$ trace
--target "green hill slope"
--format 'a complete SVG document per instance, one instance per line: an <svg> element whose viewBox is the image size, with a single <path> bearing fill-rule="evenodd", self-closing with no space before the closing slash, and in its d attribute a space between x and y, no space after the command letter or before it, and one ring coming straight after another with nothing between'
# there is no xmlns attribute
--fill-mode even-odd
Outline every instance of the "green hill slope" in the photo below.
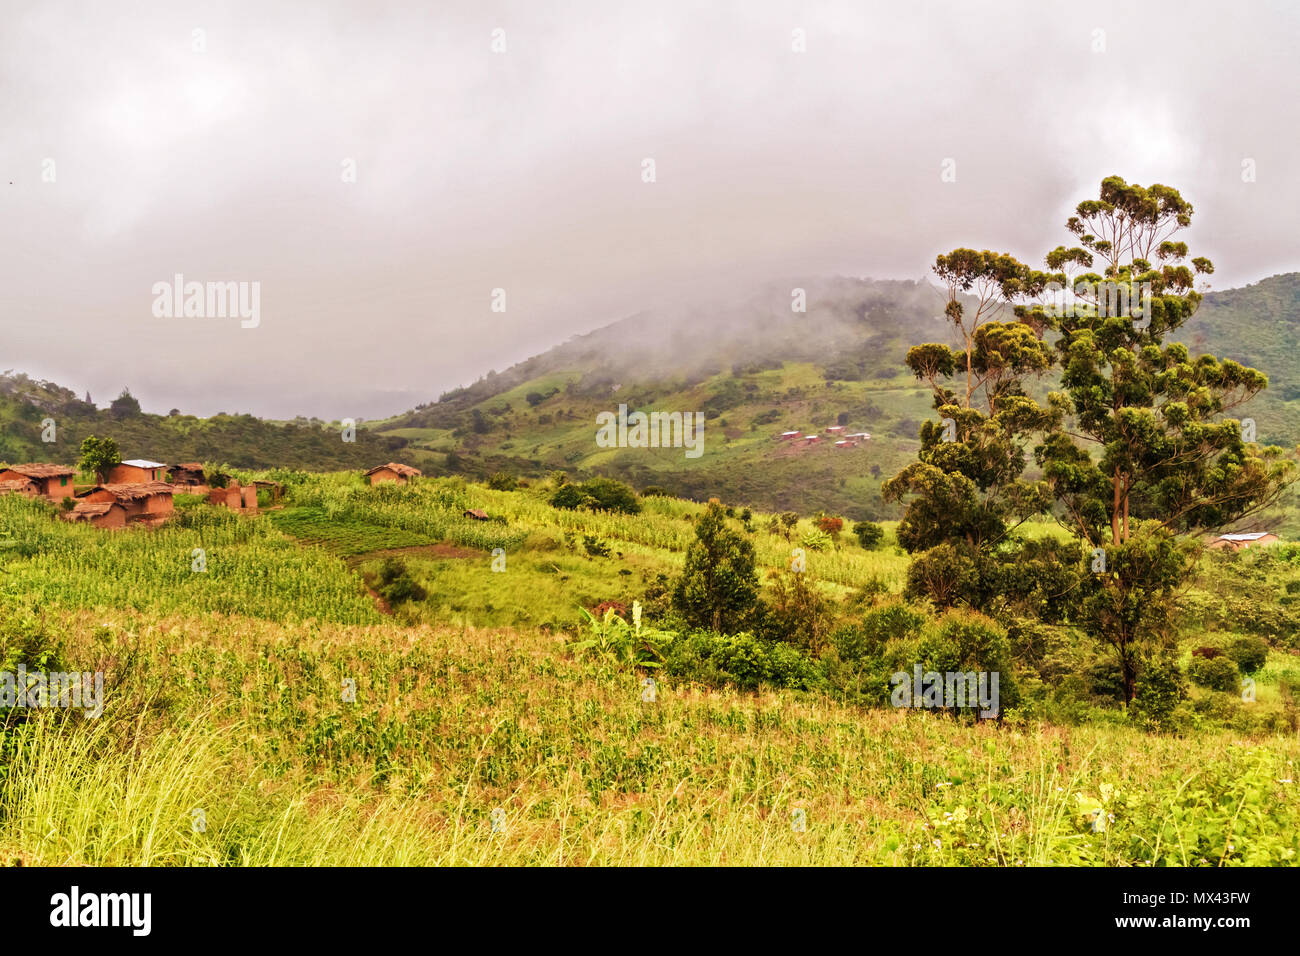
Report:
<svg viewBox="0 0 1300 956"><path fill-rule="evenodd" d="M918 387L901 362L910 344L948 340L949 330L939 318L943 295L927 283L836 279L777 284L739 305L722 309L638 315L603 328L376 426L382 434L411 442L406 455L428 471L451 470L482 476L499 469L529 476L560 468L577 475L604 474L696 499L713 495L765 509L828 510L861 520L895 515L880 499L879 484L914 456L920 420L933 414L928 393ZM1240 289L1210 294L1181 337L1191 348L1237 359L1269 373L1272 388L1240 414L1256 418L1260 442L1293 446L1300 441L1300 362L1291 347L1300 318L1300 274L1286 274ZM595 439L597 413L616 410L623 403L631 410L702 411L706 417L704 455L688 460L680 449L598 448ZM825 427L838 424L873 435L859 448L841 451L828 442L809 447L773 440L783 429L826 436ZM808 312L801 315L790 310L790 287L806 287Z"/></svg>
<svg viewBox="0 0 1300 956"><path fill-rule="evenodd" d="M457 473L480 478L501 470L528 477L563 469L578 478L601 473L696 500L714 496L768 510L831 511L857 520L894 517L894 509L880 501L880 484L915 455L919 422L932 414L929 395L914 382L901 362L909 346L924 341L947 341L951 332L940 317L944 295L930 283L836 278L777 281L739 301L632 315L393 418L359 427L354 444L341 441L338 426L314 420L274 423L247 416L165 416L97 410L63 387L10 374L0 377L0 460L74 460L80 439L91 432L116 438L125 456L217 461L244 468L286 467L319 470L366 467L397 457L433 474ZM1211 293L1180 337L1196 352L1210 351L1258 367L1270 376L1271 388L1239 414L1255 418L1260 442L1290 447L1300 443L1300 360L1292 346L1300 326L1300 273L1275 276L1243 288ZM596 444L597 415L622 406L634 410L696 412L705 415L704 452L689 459L681 448L601 448ZM836 449L824 429L837 425L873 436L856 449ZM779 432L795 429L824 438L818 446L775 441ZM59 441L54 447L41 442L41 420L55 417ZM806 293L806 312L792 311L792 288Z"/></svg>
<svg viewBox="0 0 1300 956"><path fill-rule="evenodd" d="M319 470L368 468L397 456L406 441L357 428L354 442L343 442L340 425L316 420L276 423L248 415L219 415L206 418L178 414L166 415L142 413L132 401L119 405L118 411L99 409L58 384L34 381L21 374L5 373L0 376L0 462L50 461L71 464L77 461L81 441L89 434L114 438L124 458L146 458L170 463L194 460L227 464L240 468L267 468L280 467ZM53 442L44 441L47 420L54 420Z"/></svg>

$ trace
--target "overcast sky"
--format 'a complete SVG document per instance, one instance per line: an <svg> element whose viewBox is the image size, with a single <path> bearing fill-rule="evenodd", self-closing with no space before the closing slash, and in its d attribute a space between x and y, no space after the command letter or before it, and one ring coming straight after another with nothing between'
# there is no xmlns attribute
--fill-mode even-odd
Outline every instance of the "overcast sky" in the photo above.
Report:
<svg viewBox="0 0 1300 956"><path fill-rule="evenodd" d="M127 384L149 410L372 418L391 414L629 313L683 299L740 299L765 280L800 273L915 279L953 245L1001 248L1039 266L1044 252L1067 239L1062 221L1109 174L1178 186L1197 209L1189 244L1215 261L1214 289L1300 268L1294 217L1300 207L1298 5L1289 3L820 3L773 0L444 2L0 2L0 365L87 391L103 406ZM153 286L180 273L189 281L260 282L260 326L245 329L233 318L156 318ZM507 290L505 313L490 310L496 288ZM655 183L643 182L643 160L654 159ZM950 158L957 181L941 181Z"/></svg>

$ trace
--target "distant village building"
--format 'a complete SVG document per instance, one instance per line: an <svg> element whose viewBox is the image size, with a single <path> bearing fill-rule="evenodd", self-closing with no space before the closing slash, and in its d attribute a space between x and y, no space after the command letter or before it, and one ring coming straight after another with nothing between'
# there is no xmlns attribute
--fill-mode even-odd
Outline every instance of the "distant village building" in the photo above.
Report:
<svg viewBox="0 0 1300 956"><path fill-rule="evenodd" d="M209 504L227 507L233 510L240 510L243 505L243 490L237 481L230 480L225 487L219 487L210 489L207 500Z"/></svg>
<svg viewBox="0 0 1300 956"><path fill-rule="evenodd" d="M843 439L845 440L839 440L834 443L834 447L842 449L849 449L858 447L857 442L853 440Z"/></svg>
<svg viewBox="0 0 1300 956"><path fill-rule="evenodd" d="M829 426L824 430L828 433L836 434L841 433L845 431L845 426Z"/></svg>
<svg viewBox="0 0 1300 956"><path fill-rule="evenodd" d="M77 503L72 511L67 514L68 520L75 522L84 522L96 527L115 529L125 528L127 521L127 508L117 501L98 501L94 502L83 500Z"/></svg>
<svg viewBox="0 0 1300 956"><path fill-rule="evenodd" d="M141 459L124 460L107 471L105 484L136 484L150 482L163 482L168 466L164 463Z"/></svg>
<svg viewBox="0 0 1300 956"><path fill-rule="evenodd" d="M259 491L266 488L270 493L271 500L272 504L278 503L283 493L283 485L276 481L264 479L252 481L252 485Z"/></svg>
<svg viewBox="0 0 1300 956"><path fill-rule="evenodd" d="M847 435L846 438L857 440L871 440L871 433L863 432L858 433L852 433Z"/></svg>
<svg viewBox="0 0 1300 956"><path fill-rule="evenodd" d="M157 523L163 521L173 513L173 486L161 481L152 481L137 483L109 483L98 485L78 496L80 501L70 514L73 520L81 520L77 516L77 508L84 504L118 504L123 510L123 524L134 521ZM81 513L95 524L95 518L111 514L111 509L104 510L83 508ZM116 521L108 517L107 521Z"/></svg>
<svg viewBox="0 0 1300 956"><path fill-rule="evenodd" d="M778 440L791 440L801 436L801 432L797 430L792 431L787 431L776 436Z"/></svg>
<svg viewBox="0 0 1300 956"><path fill-rule="evenodd" d="M0 494L18 493L28 497L36 497L39 493L37 483L27 477L0 481Z"/></svg>
<svg viewBox="0 0 1300 956"><path fill-rule="evenodd" d="M1242 550L1254 546L1260 546L1275 543L1280 540L1278 535L1268 532L1253 532L1249 533L1232 533L1220 535L1209 543L1208 548L1217 549L1226 547L1236 550Z"/></svg>
<svg viewBox="0 0 1300 956"><path fill-rule="evenodd" d="M464 516L478 520L490 520L490 516L487 512L481 509L468 509L464 512Z"/></svg>
<svg viewBox="0 0 1300 956"><path fill-rule="evenodd" d="M197 462L172 464L168 469L170 482L179 487L193 488L199 486L206 486L207 482L202 464Z"/></svg>
<svg viewBox="0 0 1300 956"><path fill-rule="evenodd" d="M391 482L406 484L413 478L421 476L421 471L413 467L403 464L391 462L371 469L365 473L372 485L383 482Z"/></svg>
<svg viewBox="0 0 1300 956"><path fill-rule="evenodd" d="M55 501L60 501L64 498L73 496L76 470L68 466L45 463L30 463L10 466L0 471L0 483L17 483L9 486L8 490L28 494L40 495Z"/></svg>
<svg viewBox="0 0 1300 956"><path fill-rule="evenodd" d="M816 435L810 435L805 438L805 444L810 445L820 443L820 436Z"/></svg>

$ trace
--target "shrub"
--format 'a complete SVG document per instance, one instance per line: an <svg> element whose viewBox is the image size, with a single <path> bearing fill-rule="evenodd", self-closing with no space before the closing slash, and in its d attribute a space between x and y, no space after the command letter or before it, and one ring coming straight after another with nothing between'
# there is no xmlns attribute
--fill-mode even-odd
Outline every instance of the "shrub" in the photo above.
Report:
<svg viewBox="0 0 1300 956"><path fill-rule="evenodd" d="M397 558L389 557L384 560L377 574L375 589L392 607L407 601L421 601L427 597L427 592L411 576L409 570L404 562Z"/></svg>
<svg viewBox="0 0 1300 956"><path fill-rule="evenodd" d="M831 547L833 542L831 536L825 532L819 529L813 529L803 535L800 541L800 545L805 549L818 552L824 551Z"/></svg>
<svg viewBox="0 0 1300 956"><path fill-rule="evenodd" d="M745 690L756 690L765 685L810 690L821 681L814 662L788 644L763 641L746 632L726 635L708 631L697 631L675 641L664 662L664 674L716 687L731 684Z"/></svg>
<svg viewBox="0 0 1300 956"><path fill-rule="evenodd" d="M822 515L818 517L816 522L818 529L834 538L842 531L844 522L842 518L828 515Z"/></svg>
<svg viewBox="0 0 1300 956"><path fill-rule="evenodd" d="M583 491L596 502L595 510L614 511L632 514L640 513L641 508L636 493L629 485L611 478L597 477L583 484Z"/></svg>
<svg viewBox="0 0 1300 956"><path fill-rule="evenodd" d="M581 506L586 498L580 485L566 483L559 486L550 499L550 504L557 508L572 510Z"/></svg>
<svg viewBox="0 0 1300 956"><path fill-rule="evenodd" d="M1227 651L1228 656L1235 661L1241 673L1249 674L1254 673L1261 669L1266 662L1269 650L1267 642L1256 636L1243 636L1232 643Z"/></svg>
<svg viewBox="0 0 1300 956"><path fill-rule="evenodd" d="M1196 648L1192 652L1192 656L1210 659L1223 656L1223 651L1219 648L1211 646L1201 646Z"/></svg>
<svg viewBox="0 0 1300 956"><path fill-rule="evenodd" d="M807 573L786 570L770 572L771 586L768 612L765 622L764 635L770 639L796 645L816 656L822 651L831 622L832 607L830 602L815 585Z"/></svg>
<svg viewBox="0 0 1300 956"><path fill-rule="evenodd" d="M676 584L673 597L674 607L691 626L727 633L744 629L751 622L758 607L758 582L753 544L743 535L727 526L724 509L713 500L696 523L696 537L687 550L683 572Z"/></svg>
<svg viewBox="0 0 1300 956"><path fill-rule="evenodd" d="M583 538L584 548L588 555L595 557L608 557L611 552L611 547L595 536L584 533Z"/></svg>
<svg viewBox="0 0 1300 956"><path fill-rule="evenodd" d="M993 620L975 612L963 611L949 611L930 627L920 642L917 656L923 670L942 673L982 671L999 675L999 705L1002 710L1017 705L1020 697L1014 674L1009 645L1005 631Z"/></svg>
<svg viewBox="0 0 1300 956"><path fill-rule="evenodd" d="M871 550L877 547L883 539L884 531L880 525L869 521L855 522L854 532L859 542L864 549Z"/></svg>
<svg viewBox="0 0 1300 956"><path fill-rule="evenodd" d="M614 479L599 477L580 484L562 484L551 497L550 502L553 506L570 510L583 507L598 511L614 511L631 514L639 513L641 506L633 489L629 486Z"/></svg>
<svg viewBox="0 0 1300 956"><path fill-rule="evenodd" d="M917 636L925 624L926 616L905 603L897 601L873 608L867 612L859 623L840 628L831 636L831 643L841 659L848 661L858 661L878 655L889 641L908 639Z"/></svg>
<svg viewBox="0 0 1300 956"><path fill-rule="evenodd" d="M1235 693L1240 690L1240 674L1236 662L1225 656L1209 658L1199 657L1193 659L1188 669L1188 674L1197 685L1222 692Z"/></svg>
<svg viewBox="0 0 1300 956"><path fill-rule="evenodd" d="M1147 660L1137 676L1134 699L1131 704L1130 716L1145 728L1159 730L1172 728L1179 703L1186 697L1186 686L1183 674L1176 661L1171 657L1166 656Z"/></svg>
<svg viewBox="0 0 1300 956"><path fill-rule="evenodd" d="M489 478L487 484L490 489L501 491L513 491L517 489L518 485L518 480L512 475L503 471L498 471Z"/></svg>

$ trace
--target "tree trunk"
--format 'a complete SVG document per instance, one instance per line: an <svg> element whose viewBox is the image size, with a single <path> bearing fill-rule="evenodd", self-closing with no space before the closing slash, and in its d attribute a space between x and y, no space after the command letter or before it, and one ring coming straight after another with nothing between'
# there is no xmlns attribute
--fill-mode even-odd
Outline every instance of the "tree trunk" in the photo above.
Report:
<svg viewBox="0 0 1300 956"><path fill-rule="evenodd" d="M1129 540L1129 506L1130 476L1126 473L1124 476L1123 501L1122 511L1123 519L1123 541Z"/></svg>
<svg viewBox="0 0 1300 956"><path fill-rule="evenodd" d="M966 408L969 409L972 405L972 360L973 336L968 335L966 338Z"/></svg>
<svg viewBox="0 0 1300 956"><path fill-rule="evenodd" d="M1111 515L1112 539L1112 545L1120 545L1121 487L1120 474L1117 468L1112 477L1113 493L1113 499Z"/></svg>

